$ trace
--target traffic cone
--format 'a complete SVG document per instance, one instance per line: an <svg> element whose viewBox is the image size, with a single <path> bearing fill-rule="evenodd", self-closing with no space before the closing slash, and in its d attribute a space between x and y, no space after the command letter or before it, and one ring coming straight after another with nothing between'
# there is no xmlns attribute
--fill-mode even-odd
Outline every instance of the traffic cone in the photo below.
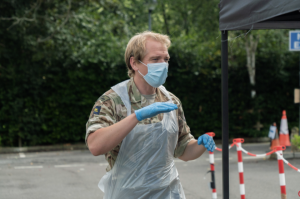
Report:
<svg viewBox="0 0 300 199"><path fill-rule="evenodd" d="M280 145L285 146L291 146L290 140L289 137L288 125L287 121L286 112L287 111L283 110L282 115L280 127Z"/></svg>
<svg viewBox="0 0 300 199"><path fill-rule="evenodd" d="M275 133L275 137L276 138L272 139L270 149L273 150L273 148L278 147L276 146L280 146L278 135L278 132L277 127L276 129ZM276 127L276 123L274 121L273 126L275 126Z"/></svg>

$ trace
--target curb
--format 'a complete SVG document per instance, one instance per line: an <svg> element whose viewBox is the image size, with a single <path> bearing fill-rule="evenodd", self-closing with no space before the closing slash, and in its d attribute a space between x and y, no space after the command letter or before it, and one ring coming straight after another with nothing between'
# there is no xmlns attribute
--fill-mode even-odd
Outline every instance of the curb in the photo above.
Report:
<svg viewBox="0 0 300 199"><path fill-rule="evenodd" d="M242 138L244 139L244 143L242 144L247 143L263 143L270 142L270 138L266 137L262 137L258 138ZM222 140L214 140L216 144L222 144ZM237 138L231 138L229 140L229 144L230 144L234 141L232 140Z"/></svg>
<svg viewBox="0 0 300 199"><path fill-rule="evenodd" d="M300 158L300 151L283 151L282 156L286 159ZM272 160L277 160L277 155L274 153L270 155L269 159Z"/></svg>
<svg viewBox="0 0 300 199"><path fill-rule="evenodd" d="M32 152L37 152L56 151L63 151L82 150L88 150L86 144L62 144L60 145L41 146L22 147L0 147L0 154L11 153Z"/></svg>
<svg viewBox="0 0 300 199"><path fill-rule="evenodd" d="M80 143L76 144L62 144L58 145L42 146L19 147L0 147L0 154L11 153L31 152L38 152L57 151L63 151L82 150L88 150L88 148L85 143ZM268 137L262 137L260 138L244 138L245 140L244 144L245 143L263 143L268 142L270 141ZM218 144L222 144L222 140L215 140L215 143ZM229 139L229 143L232 143L232 140L234 139Z"/></svg>

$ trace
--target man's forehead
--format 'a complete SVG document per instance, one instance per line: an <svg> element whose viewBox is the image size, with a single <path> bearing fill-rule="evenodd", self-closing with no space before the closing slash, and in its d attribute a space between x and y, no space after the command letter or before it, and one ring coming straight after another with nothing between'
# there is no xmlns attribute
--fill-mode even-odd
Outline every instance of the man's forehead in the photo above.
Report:
<svg viewBox="0 0 300 199"><path fill-rule="evenodd" d="M146 41L145 46L147 50L152 49L159 49L163 50L168 51L168 50L167 46L163 43L164 42L158 41L152 38L148 38Z"/></svg>
<svg viewBox="0 0 300 199"><path fill-rule="evenodd" d="M163 45L163 43L152 39L152 40L147 41L146 44L146 57L152 56L150 57L157 56L169 56L168 51L168 49L164 43Z"/></svg>

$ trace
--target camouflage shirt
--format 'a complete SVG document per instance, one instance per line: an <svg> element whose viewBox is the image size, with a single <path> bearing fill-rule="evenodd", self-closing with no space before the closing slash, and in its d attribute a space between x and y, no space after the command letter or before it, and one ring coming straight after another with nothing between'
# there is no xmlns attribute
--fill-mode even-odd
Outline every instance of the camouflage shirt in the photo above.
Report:
<svg viewBox="0 0 300 199"><path fill-rule="evenodd" d="M96 101L94 106L91 112L88 120L86 126L86 136L85 140L87 141L88 135L92 133L98 129L112 125L124 119L127 115L127 110L124 104L119 96L111 89L106 92ZM174 104L178 106L176 113L179 127L178 140L174 153L174 157L177 158L181 156L190 140L195 138L190 134L190 129L185 120L183 109L180 100L173 94L169 92L169 94ZM135 113L133 112L148 105L146 98L142 95L141 95L132 78L131 78L127 85L128 92L131 103L131 113ZM122 142L112 150L105 154L105 157L109 164L109 165L106 169L108 172L113 167L119 152L120 148ZM163 118L163 114L159 114L151 118L148 118L139 122L139 124L148 124L160 122ZM156 89L156 93L155 102L164 102L168 101L167 97L158 89Z"/></svg>

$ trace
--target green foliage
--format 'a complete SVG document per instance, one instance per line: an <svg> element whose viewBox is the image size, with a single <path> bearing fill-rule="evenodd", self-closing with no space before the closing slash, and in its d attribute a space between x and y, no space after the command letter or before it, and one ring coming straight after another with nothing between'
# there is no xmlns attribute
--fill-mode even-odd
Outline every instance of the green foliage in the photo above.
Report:
<svg viewBox="0 0 300 199"><path fill-rule="evenodd" d="M300 149L300 136L299 135L295 135L293 139L291 140L292 144L293 145L297 147L299 151Z"/></svg>
<svg viewBox="0 0 300 199"><path fill-rule="evenodd" d="M5 0L0 3L0 48L0 142L5 146L17 146L20 139L23 146L72 142L83 142L85 135L85 125L95 100L112 86L121 81L127 79L125 64L123 60L126 44L133 35L148 29L148 14L143 0L105 0L33 1L13 1ZM195 136L212 131L216 133L217 138L221 138L221 40L218 28L218 1L201 1L189 0L183 3L177 0L160 0L152 15L154 31L170 35L172 45L169 51L171 57L168 77L165 87L181 99L184 109L187 122ZM254 34L260 37L256 60L257 73L256 82L257 97L253 100L250 95L251 88L247 71L243 37L229 41L229 85L230 137L254 137L267 136L269 125L275 121L279 124L282 110L286 110L290 125L297 125L298 112L293 103L293 89L298 86L298 55L287 51L287 31L272 30L268 31L252 31L248 34ZM257 121L265 125L260 132L253 128ZM243 32L230 32L232 39Z"/></svg>

